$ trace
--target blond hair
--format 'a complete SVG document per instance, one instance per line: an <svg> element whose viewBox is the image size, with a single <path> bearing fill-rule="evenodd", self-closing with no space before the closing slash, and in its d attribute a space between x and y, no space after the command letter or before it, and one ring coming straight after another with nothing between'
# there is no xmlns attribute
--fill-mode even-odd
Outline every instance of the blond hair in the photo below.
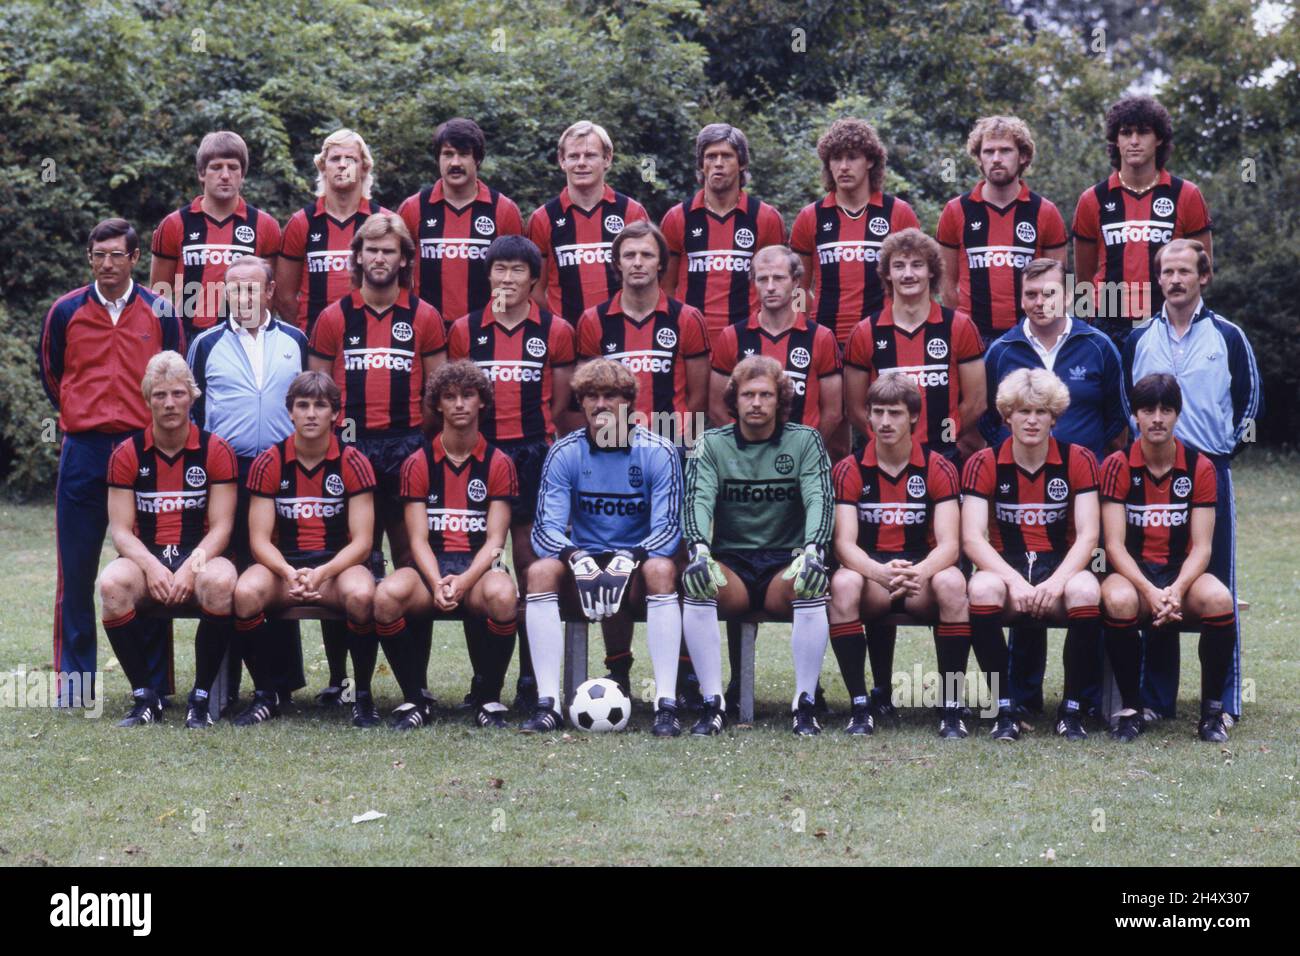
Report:
<svg viewBox="0 0 1300 956"><path fill-rule="evenodd" d="M319 197L325 194L324 174L325 162L330 148L334 146L345 146L354 145L358 147L361 155L361 168L364 174L361 184L363 198L370 199L375 182L373 174L373 157L364 139L352 129L342 128L326 137L313 161L317 171L315 186L315 195Z"/></svg>
<svg viewBox="0 0 1300 956"><path fill-rule="evenodd" d="M606 130L602 126L583 119L573 124L562 133L558 140L557 153L558 161L562 162L564 158L565 142L571 138L587 136L593 134L600 140L605 158L612 158L613 152L612 140Z"/></svg>
<svg viewBox="0 0 1300 956"><path fill-rule="evenodd" d="M191 399L197 399L202 393L195 380L192 371L182 356L177 352L168 350L157 353L148 362L141 383L142 396L149 403L153 389L160 383L172 380L180 380L188 385Z"/></svg>
<svg viewBox="0 0 1300 956"><path fill-rule="evenodd" d="M999 416L1008 421L1013 412L1021 408L1046 408L1057 421L1071 403L1068 387L1054 373L1043 368L1021 368L1007 375L998 386L995 403Z"/></svg>
<svg viewBox="0 0 1300 956"><path fill-rule="evenodd" d="M1012 140L1017 146L1021 160L1017 174L1022 175L1032 162L1035 154L1035 144L1027 124L1016 116L998 116L981 117L976 123L967 140L967 150L979 166L983 139L987 137L1003 137Z"/></svg>

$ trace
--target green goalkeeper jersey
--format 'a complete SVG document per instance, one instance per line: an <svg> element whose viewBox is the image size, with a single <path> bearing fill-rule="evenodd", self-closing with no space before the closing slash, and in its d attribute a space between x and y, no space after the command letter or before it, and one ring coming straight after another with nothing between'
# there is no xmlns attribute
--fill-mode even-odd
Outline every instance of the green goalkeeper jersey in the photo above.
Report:
<svg viewBox="0 0 1300 956"><path fill-rule="evenodd" d="M818 430L788 422L766 441L746 442L735 423L708 430L697 443L686 469L685 537L689 545L706 543L714 550L796 549L812 542L826 549L831 539L834 511L829 460Z"/></svg>

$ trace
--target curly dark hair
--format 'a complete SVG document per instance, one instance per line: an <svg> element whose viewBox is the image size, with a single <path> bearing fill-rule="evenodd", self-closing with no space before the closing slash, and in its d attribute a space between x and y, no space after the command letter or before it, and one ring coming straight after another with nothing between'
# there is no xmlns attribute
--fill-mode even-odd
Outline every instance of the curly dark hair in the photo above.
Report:
<svg viewBox="0 0 1300 956"><path fill-rule="evenodd" d="M739 420L738 409L738 392L741 386L754 378L763 377L771 378L777 384L778 402L776 428L780 430L789 419L794 395L794 385L776 360L768 356L754 355L739 362L733 370L727 382L724 394L724 402L733 419Z"/></svg>
<svg viewBox="0 0 1300 956"><path fill-rule="evenodd" d="M883 186L887 153L875 129L867 122L854 118L844 118L835 121L817 142L817 153L822 162L822 182L829 193L835 190L835 181L829 169L830 161L852 151L861 152L872 165L869 175L869 185L872 193L880 192Z"/></svg>
<svg viewBox="0 0 1300 956"><path fill-rule="evenodd" d="M491 417L494 400L494 392L492 383L480 367L470 360L465 359L446 363L438 367L426 381L422 398L426 434L431 437L443 428L443 421L438 409L438 402L445 391L449 389L467 390L472 389L477 391L481 401L480 420L485 416Z"/></svg>
<svg viewBox="0 0 1300 956"><path fill-rule="evenodd" d="M1122 163L1117 142L1120 129L1125 127L1150 128L1156 135L1159 141L1155 158L1157 169L1164 169L1172 150L1172 121L1168 110L1151 96L1133 96L1123 98L1111 106L1105 117L1105 134L1110 165L1118 170Z"/></svg>

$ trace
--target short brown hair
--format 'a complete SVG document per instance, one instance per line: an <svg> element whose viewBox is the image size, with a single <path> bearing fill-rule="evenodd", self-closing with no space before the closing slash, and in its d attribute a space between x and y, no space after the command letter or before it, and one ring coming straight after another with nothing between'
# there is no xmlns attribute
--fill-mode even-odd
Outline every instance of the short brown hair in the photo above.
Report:
<svg viewBox="0 0 1300 956"><path fill-rule="evenodd" d="M615 271L621 273L618 267L621 245L628 239L653 238L658 249L659 257L658 275L662 277L668 268L669 252L667 242L660 229L649 220L636 220L625 227L613 241L611 253Z"/></svg>
<svg viewBox="0 0 1300 956"><path fill-rule="evenodd" d="M776 385L778 393L777 428L781 428L789 418L794 396L794 388L793 383L776 360L768 356L754 355L743 360L736 365L728 379L724 393L724 402L733 418L738 419L738 390L746 383L755 378L767 377L773 380Z"/></svg>
<svg viewBox="0 0 1300 956"><path fill-rule="evenodd" d="M922 407L922 396L919 388L912 376L896 371L888 371L876 378L867 391L866 398L867 409L877 405L884 406L901 404L905 405L910 416L914 418L920 415Z"/></svg>
<svg viewBox="0 0 1300 956"><path fill-rule="evenodd" d="M231 131L214 131L204 136L196 153L196 166L198 175L202 176L210 162L216 159L235 159L239 161L242 174L246 176L249 168L249 153L246 143L240 135Z"/></svg>
<svg viewBox="0 0 1300 956"><path fill-rule="evenodd" d="M406 259L406 265L399 269L399 286L404 289L410 289L415 263L415 245L403 220L395 213L385 211L372 213L356 231L351 242L352 274L354 287L360 288L363 280L363 271L359 262L359 254L366 240L382 238L390 234L397 235L401 251Z"/></svg>
<svg viewBox="0 0 1300 956"><path fill-rule="evenodd" d="M467 359L441 364L426 381L422 398L426 424L429 428L428 433L430 437L443 428L443 420L437 406L444 392L450 389L477 391L481 402L480 421L484 415L491 416L494 400L494 389L491 381L478 365Z"/></svg>
<svg viewBox="0 0 1300 956"><path fill-rule="evenodd" d="M574 374L571 383L573 394L580 401L589 394L612 391L617 392L630 403L635 402L638 391L638 385L635 377L621 362L602 358L597 358L583 364Z"/></svg>
<svg viewBox="0 0 1300 956"><path fill-rule="evenodd" d="M757 271L756 266L760 256L769 257L773 255L781 255L786 258L791 278L797 281L804 275L804 267L801 259L792 249L784 245L770 245L762 248L753 254L751 261L750 278L751 284L756 282Z"/></svg>
<svg viewBox="0 0 1300 956"><path fill-rule="evenodd" d="M835 121L817 142L817 153L822 162L822 182L829 193L835 190L835 180L829 169L830 162L850 152L861 152L872 165L868 178L870 192L875 193L882 190L887 153L875 129L864 120L853 118L844 118Z"/></svg>
<svg viewBox="0 0 1300 956"><path fill-rule="evenodd" d="M1067 275L1065 265L1057 260L1045 257L1041 257L1032 260L1024 269L1022 273L1022 281L1034 279L1051 271L1059 271L1062 284L1065 283Z"/></svg>
<svg viewBox="0 0 1300 956"><path fill-rule="evenodd" d="M1179 238L1171 241L1157 250L1154 259L1154 276L1160 275L1162 256L1168 252L1181 252L1189 249L1195 252L1197 256L1198 277L1211 274L1211 263L1210 256L1203 243L1194 239Z"/></svg>
<svg viewBox="0 0 1300 956"><path fill-rule="evenodd" d="M1031 164L1035 154L1035 144L1028 126L1019 117L1009 116L990 116L979 118L967 139L967 150L979 166L983 139L987 137L1003 137L1011 139L1016 145L1019 151L1021 161L1017 174L1022 175Z"/></svg>
<svg viewBox="0 0 1300 956"><path fill-rule="evenodd" d="M736 151L740 170L740 185L743 187L749 184L751 178L749 170L750 156L748 141L744 133L739 129L727 123L713 123L705 126L697 136L695 149L696 159L696 177L698 182L703 183L704 155L709 146L724 141Z"/></svg>
<svg viewBox="0 0 1300 956"><path fill-rule="evenodd" d="M889 277L890 263L894 255L919 254L925 258L930 275L930 290L932 295L938 293L943 279L943 264L940 246L934 239L915 227L910 227L889 235L882 243L879 257L878 274L885 296L892 298L894 294L892 283Z"/></svg>
<svg viewBox="0 0 1300 956"><path fill-rule="evenodd" d="M317 399L321 398L326 399L335 413L341 411L341 392L339 387L328 373L317 370L303 371L295 377L288 388L285 401L286 407L291 412L297 398Z"/></svg>
<svg viewBox="0 0 1300 956"><path fill-rule="evenodd" d="M87 253L91 252L95 243L119 237L125 237L126 251L131 255L139 249L139 241L138 236L132 225L126 219L116 218L111 218L99 222L90 232L87 242Z"/></svg>

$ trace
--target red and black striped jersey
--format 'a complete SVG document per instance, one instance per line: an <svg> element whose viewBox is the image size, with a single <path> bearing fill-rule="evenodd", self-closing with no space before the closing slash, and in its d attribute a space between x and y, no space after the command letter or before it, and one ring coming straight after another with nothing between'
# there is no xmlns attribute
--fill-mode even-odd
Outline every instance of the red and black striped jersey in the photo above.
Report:
<svg viewBox="0 0 1300 956"><path fill-rule="evenodd" d="M646 415L674 412L681 416L688 414L686 403L686 360L709 355L708 334L700 311L661 292L655 310L639 322L632 319L623 311L621 290L609 301L584 312L577 326L577 354L584 358L606 358L622 362L636 378L638 386L636 410Z"/></svg>
<svg viewBox="0 0 1300 956"><path fill-rule="evenodd" d="M727 326L715 339L712 351L712 370L728 377L739 362L752 355L768 356L779 362L794 386L794 397L789 421L817 428L820 423L820 401L821 379L842 374L841 356L832 332L808 319L806 313L796 313L793 325L775 337L761 326L756 312L746 321Z"/></svg>
<svg viewBox="0 0 1300 956"><path fill-rule="evenodd" d="M309 346L311 354L332 361L332 376L342 391L343 419L354 420L359 435L421 427L422 417L420 404L425 379L423 359L446 349L445 327L436 309L403 289L394 304L380 314L366 305L359 289L351 294L327 307L319 316Z"/></svg>
<svg viewBox="0 0 1300 956"><path fill-rule="evenodd" d="M184 554L198 546L208 531L209 490L212 485L233 482L238 479L238 465L233 451L225 441L191 423L184 447L173 457L168 457L155 446L152 425L128 438L114 449L109 461L107 482L109 486L131 490L134 494L136 514L134 528L135 536L153 551L172 545Z"/></svg>
<svg viewBox="0 0 1300 956"><path fill-rule="evenodd" d="M915 212L904 199L877 192L870 197L867 207L852 216L837 204L833 193L801 210L792 227L790 242L792 250L812 260L810 283L816 306L815 320L835 333L839 345L843 348L855 324L884 305L884 292L878 271L881 244L889 235L907 228L921 228Z"/></svg>
<svg viewBox="0 0 1300 956"><path fill-rule="evenodd" d="M1095 282L1094 301L1099 311L1119 307L1119 316L1098 315L1098 318L1145 318L1159 311L1163 303L1154 263L1156 252L1174 239L1195 235L1213 226L1204 198L1197 186L1162 169L1154 188L1140 196L1123 187L1117 171L1082 193L1076 207L1072 230L1077 238L1097 243L1097 271L1095 276L1079 277ZM1102 294L1101 283L1128 283L1121 298Z"/></svg>
<svg viewBox="0 0 1300 956"><path fill-rule="evenodd" d="M317 318L323 309L352 291L351 244L356 231L371 214L388 211L370 200L362 199L356 212L344 221L338 221L326 212L325 201L323 197L293 214L284 230L280 254L283 258L304 263L298 294L298 309L296 317L283 317L295 321L298 327L311 336Z"/></svg>
<svg viewBox="0 0 1300 956"><path fill-rule="evenodd" d="M880 311L857 324L850 335L845 354L845 364L868 372L870 383L887 371L903 372L915 381L922 393L922 412L913 430L913 438L927 448L949 452L955 447L960 427L959 365L981 359L983 347L978 333L966 314L943 308L933 301L926 321L910 334L895 325L891 300L887 300Z"/></svg>
<svg viewBox="0 0 1300 956"><path fill-rule="evenodd" d="M753 256L760 248L785 243L785 226L779 211L741 189L737 206L722 217L716 214L705 205L704 190L699 190L692 199L673 206L664 216L661 226L671 253L679 257L675 297L700 310L705 317L711 341L727 326L745 319L760 307L757 292L751 281Z"/></svg>
<svg viewBox="0 0 1300 956"><path fill-rule="evenodd" d="M1013 438L1007 438L998 449L986 448L980 450L967 461L963 471L962 490L965 495L988 499L990 503L989 540L994 549L1002 554L1029 552L1065 554L1075 541L1073 504L1079 494L1097 491L1099 478L1096 461L1091 451L1081 445L1064 443L1050 437L1046 463L1035 473L1026 472L1014 460L1012 448Z"/></svg>
<svg viewBox="0 0 1300 956"><path fill-rule="evenodd" d="M482 369L494 383L494 411L492 417L481 424L488 441L543 440L553 437L555 429L551 414L553 368L571 365L575 362L574 330L563 318L530 302L527 319L509 329L500 324L490 309L477 310L456 320L451 327L448 344L450 360L470 359Z"/></svg>
<svg viewBox="0 0 1300 956"><path fill-rule="evenodd" d="M336 554L350 543L347 509L349 497L374 491L376 480L370 461L352 445L340 445L336 436L331 435L326 456L310 470L303 467L296 457L294 434L258 455L250 468L247 485L251 494L274 499L276 518L274 541L287 562L312 552Z"/></svg>
<svg viewBox="0 0 1300 956"><path fill-rule="evenodd" d="M500 235L523 235L523 225L518 207L511 199L479 179L476 197L464 207L456 208L444 197L442 179L407 198L400 206L399 213L418 248L418 266L415 270L413 292L436 308L448 323L472 310L484 308L490 300L490 287L485 259L488 246Z"/></svg>
<svg viewBox="0 0 1300 956"><path fill-rule="evenodd" d="M1197 507L1215 507L1217 488L1214 466L1206 455L1174 438L1176 449L1174 467L1157 479L1146 465L1140 441L1135 441L1127 451L1116 451L1105 460L1101 474L1101 495L1103 500L1123 503L1126 514L1126 549L1136 561L1180 569L1191 548L1191 509Z"/></svg>
<svg viewBox="0 0 1300 956"><path fill-rule="evenodd" d="M482 435L470 455L458 466L447 458L440 433L405 460L401 468L400 493L403 500L422 502L426 507L429 544L435 554L445 552L478 552L486 542L489 503L499 500L511 505L519 493L515 467L509 456L489 443Z"/></svg>
<svg viewBox="0 0 1300 956"><path fill-rule="evenodd" d="M173 212L163 219L153 234L151 249L153 256L174 262L172 301L179 304L178 314L182 319L187 340L192 340L196 331L207 329L223 317L222 288L227 267L244 255L253 254L264 258L278 255L281 243L281 229L273 217L240 199L234 213L219 222L203 212L201 196L192 203Z"/></svg>
<svg viewBox="0 0 1300 956"><path fill-rule="evenodd" d="M959 263L957 282L961 310L971 317L983 337L987 338L1000 334L1014 325L1020 312L1021 274L1030 261L1066 245L1068 238L1063 218L1054 203L1029 189L1022 181L1020 193L1010 205L1001 209L984 200L982 180L974 189L949 201L942 212L938 225L937 238L942 245L957 250Z"/></svg>
<svg viewBox="0 0 1300 956"><path fill-rule="evenodd" d="M896 552L930 552L936 545L934 530L935 508L940 502L959 499L960 491L957 469L939 453L925 450L913 440L910 459L902 471L892 476L879 464L874 436L868 442L861 456L848 456L836 464L832 476L836 504L852 505L856 508L859 522L858 545L869 554Z"/></svg>
<svg viewBox="0 0 1300 956"><path fill-rule="evenodd" d="M629 222L649 219L641 203L607 186L600 201L592 209L584 210L573 203L567 187L555 198L533 212L528 223L527 237L538 246L544 261L549 263L547 274L547 308L573 324L586 309L609 300L620 287L619 275L612 261L612 242Z"/></svg>

